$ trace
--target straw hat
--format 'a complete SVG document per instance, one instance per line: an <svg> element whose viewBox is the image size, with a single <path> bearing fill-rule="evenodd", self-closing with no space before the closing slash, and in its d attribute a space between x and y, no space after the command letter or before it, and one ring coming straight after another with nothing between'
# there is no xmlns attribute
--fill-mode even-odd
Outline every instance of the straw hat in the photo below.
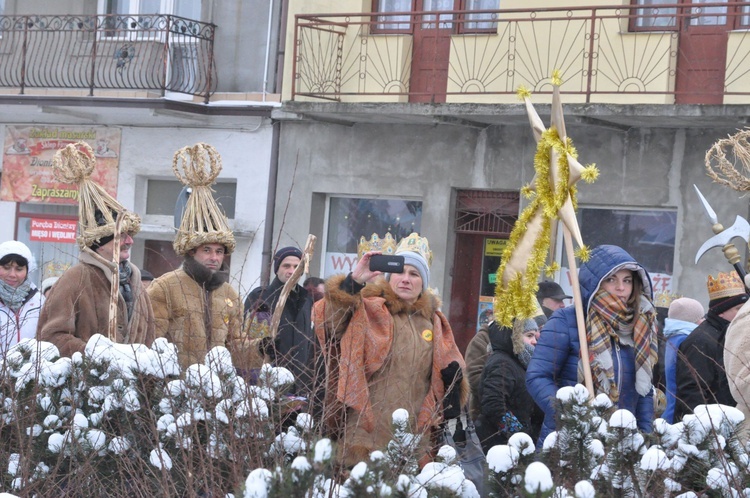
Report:
<svg viewBox="0 0 750 498"><path fill-rule="evenodd" d="M192 192L188 199L182 218L181 223L173 244L176 253L183 256L193 249L205 244L220 244L225 246L227 254L231 254L236 246L235 238L228 225L226 217L213 198L211 186L222 170L221 157L215 148L208 144L199 143L189 147L184 147L175 153L173 161L173 173L185 185L191 187Z"/></svg>
<svg viewBox="0 0 750 498"><path fill-rule="evenodd" d="M133 236L140 231L140 217L136 214L126 210L121 204L107 193L105 189L90 179L95 167L94 153L90 145L84 142L77 142L57 151L53 158L53 174L59 182L79 184L79 235L77 239L78 244L81 249L88 247L104 245L102 240L114 236L117 214L121 212L122 216L120 227L121 231Z"/></svg>

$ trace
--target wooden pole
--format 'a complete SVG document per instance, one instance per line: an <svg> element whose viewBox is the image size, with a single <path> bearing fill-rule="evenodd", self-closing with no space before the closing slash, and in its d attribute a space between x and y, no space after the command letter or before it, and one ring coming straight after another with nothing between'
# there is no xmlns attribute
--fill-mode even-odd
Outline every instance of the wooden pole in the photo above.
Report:
<svg viewBox="0 0 750 498"><path fill-rule="evenodd" d="M583 312L583 306L575 258L572 236L567 226L563 223L564 231L563 235L567 256L573 295L580 348L580 352L584 378L584 383L592 399L595 396L589 356L587 337Z"/></svg>
<svg viewBox="0 0 750 498"><path fill-rule="evenodd" d="M115 224L113 252L112 259L115 266L111 283L109 311L109 316L108 339L112 341L116 342L117 322L117 314L119 291L119 266L120 236L123 214L123 209L117 212Z"/></svg>
<svg viewBox="0 0 750 498"><path fill-rule="evenodd" d="M269 332L272 339L275 339L277 335L282 313L289 294L297 283L307 267L314 251L316 239L315 235L309 234L307 240L303 255L299 265L284 285L282 289L273 314Z"/></svg>

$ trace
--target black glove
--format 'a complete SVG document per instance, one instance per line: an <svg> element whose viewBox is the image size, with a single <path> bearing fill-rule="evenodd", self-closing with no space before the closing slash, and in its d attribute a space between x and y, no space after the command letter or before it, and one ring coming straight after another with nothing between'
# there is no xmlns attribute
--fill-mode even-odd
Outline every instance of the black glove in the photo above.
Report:
<svg viewBox="0 0 750 498"><path fill-rule="evenodd" d="M445 420L459 417L461 412L461 386L463 378L463 373L458 361L454 361L440 371L445 388L445 396L443 400L443 415Z"/></svg>
<svg viewBox="0 0 750 498"><path fill-rule="evenodd" d="M268 356L271 362L275 361L276 351L274 340L270 337L263 337L258 343L258 349L259 353L263 356Z"/></svg>

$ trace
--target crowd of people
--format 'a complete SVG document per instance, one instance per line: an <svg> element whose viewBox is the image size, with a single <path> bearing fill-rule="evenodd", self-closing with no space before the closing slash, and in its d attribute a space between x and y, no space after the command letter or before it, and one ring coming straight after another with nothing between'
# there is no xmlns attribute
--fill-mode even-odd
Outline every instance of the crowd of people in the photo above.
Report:
<svg viewBox="0 0 750 498"><path fill-rule="evenodd" d="M628 409L635 415L638 429L648 434L657 415L675 423L700 404L719 403L750 411L744 399L750 386L749 350L743 331L750 319L746 286L734 272L708 277L709 306L687 297L672 299L661 324L648 271L623 249L609 244L595 247L578 271L584 319L579 320L568 296L556 282L540 282L535 316L516 318L510 327L493 321L481 327L467 347L465 358L458 347L438 294L429 286L432 255L428 240L415 232L401 240L392 253L403 258L403 272L384 273L370 269L370 261L380 250L363 251L351 272L324 280L313 278L287 289L276 333L268 330L288 282L304 258L301 250L292 246L279 249L273 257L274 278L270 285L254 288L244 300L229 283L226 257L236 248L233 235L222 218L194 221L212 208L212 197L194 198L206 206L186 210L174 244L183 261L179 268L155 278L130 262L130 250L141 221L87 177L75 177L83 194L79 220L79 262L55 280L45 279L40 290L28 278L37 265L29 248L17 240L0 243L0 322L3 354L22 339L35 338L53 343L65 357L84 350L87 341L96 333L109 334L117 343L149 343L162 336L176 345L182 367L203 361L210 348L223 345L231 352L236 368L250 380L265 361L289 369L296 378L288 393L306 400L328 435L341 443L337 447L339 463L347 467L367 458L371 451L385 448L392 436L392 413L406 408L413 431L424 436L414 448L421 464L430 461L444 421L458 417L466 410L474 422L485 452L521 431L541 442L556 428L554 396L559 388L583 382L585 369L581 357L581 337L586 339L594 391L606 394L616 407ZM660 391L665 393L665 408L658 403Z"/></svg>

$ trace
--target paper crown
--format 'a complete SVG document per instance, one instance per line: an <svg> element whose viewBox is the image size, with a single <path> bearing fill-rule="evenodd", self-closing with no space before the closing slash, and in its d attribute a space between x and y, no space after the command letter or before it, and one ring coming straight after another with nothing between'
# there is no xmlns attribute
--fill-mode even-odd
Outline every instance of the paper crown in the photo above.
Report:
<svg viewBox="0 0 750 498"><path fill-rule="evenodd" d="M173 159L173 173L183 184L192 188L192 192L189 196L173 246L177 254L184 256L191 250L205 244L220 244L225 246L227 254L231 254L236 246L234 235L230 229L226 218L213 197L211 186L222 170L221 157L213 146L203 143L199 143L189 147L184 147L176 152ZM180 172L180 165L183 173Z"/></svg>
<svg viewBox="0 0 750 498"><path fill-rule="evenodd" d="M369 240L366 240L364 236L361 235L357 250L358 258L362 258L363 254L369 251L380 251L384 254L391 255L395 253L397 245L395 240L390 232L387 232L383 238L381 238L374 232Z"/></svg>
<svg viewBox="0 0 750 498"><path fill-rule="evenodd" d="M670 305L674 300L684 296L679 294L668 292L660 292L655 295L653 303L654 307L669 308Z"/></svg>
<svg viewBox="0 0 750 498"><path fill-rule="evenodd" d="M409 251L418 253L423 257L429 266L431 266L432 260L432 252L429 248L429 243L426 237L420 237L418 233L414 232L407 237L402 239L399 243L396 249L396 253L399 253Z"/></svg>
<svg viewBox="0 0 750 498"><path fill-rule="evenodd" d="M55 153L52 164L53 174L58 181L65 183L76 183L79 187L79 234L77 241L80 248L90 247L104 237L112 236L115 231L117 213L122 213L120 224L120 233L125 232L133 236L140 231L140 217L136 214L126 210L121 204L107 193L105 189L90 179L95 167L95 161L92 147L84 142L77 142L66 146Z"/></svg>
<svg viewBox="0 0 750 498"><path fill-rule="evenodd" d="M728 272L730 273L719 272L718 276L715 278L711 275L708 276L707 283L707 287L710 301L723 298L730 297L746 293L744 285L738 276L736 272Z"/></svg>
<svg viewBox="0 0 750 498"><path fill-rule="evenodd" d="M58 277L62 275L71 265L68 263L63 263L55 261L50 261L44 264L42 274L42 278L45 279L51 277Z"/></svg>

